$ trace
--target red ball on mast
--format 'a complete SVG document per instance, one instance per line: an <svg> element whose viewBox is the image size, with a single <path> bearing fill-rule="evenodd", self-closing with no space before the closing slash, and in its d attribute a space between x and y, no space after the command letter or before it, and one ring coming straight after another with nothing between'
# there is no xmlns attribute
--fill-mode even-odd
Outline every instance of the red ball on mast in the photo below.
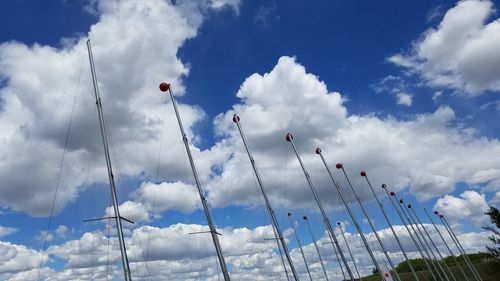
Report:
<svg viewBox="0 0 500 281"><path fill-rule="evenodd" d="M171 85L165 82L163 82L159 85L159 89L163 92L165 92L169 90L170 86Z"/></svg>
<svg viewBox="0 0 500 281"><path fill-rule="evenodd" d="M360 174L362 177L366 177L366 172L365 171L361 171Z"/></svg>
<svg viewBox="0 0 500 281"><path fill-rule="evenodd" d="M337 169L340 169L344 166L340 163L337 163L336 166Z"/></svg>

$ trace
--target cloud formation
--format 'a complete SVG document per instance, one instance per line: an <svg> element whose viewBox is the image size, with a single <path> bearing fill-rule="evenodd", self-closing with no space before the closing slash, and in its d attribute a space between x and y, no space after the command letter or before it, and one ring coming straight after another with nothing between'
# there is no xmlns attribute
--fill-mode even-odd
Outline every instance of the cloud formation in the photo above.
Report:
<svg viewBox="0 0 500 281"><path fill-rule="evenodd" d="M415 74L422 78L429 86L453 89L473 95L477 95L487 90L500 92L500 54L497 49L500 44L500 19L496 18L494 5L491 1L465 0L457 2L456 6L447 11L438 26L428 29L412 45L410 50L390 56L387 61L404 68L410 73Z"/></svg>

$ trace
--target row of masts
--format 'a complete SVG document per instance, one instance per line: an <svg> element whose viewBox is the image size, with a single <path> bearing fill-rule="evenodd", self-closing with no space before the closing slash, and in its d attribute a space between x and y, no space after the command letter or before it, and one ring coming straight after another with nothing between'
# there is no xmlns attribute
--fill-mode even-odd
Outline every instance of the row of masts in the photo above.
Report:
<svg viewBox="0 0 500 281"><path fill-rule="evenodd" d="M381 187L386 191L389 198L426 265L434 280L451 281L457 280L453 273L443 259L442 255L415 211L410 204L405 207L403 199L397 199L395 192L389 192L385 184ZM338 183L332 173L322 153L321 149L317 147L316 152L320 157L344 206L348 213L370 257L382 280L394 278L398 281L402 281L400 277L386 247L379 236L372 221L344 169L343 164L337 164L336 168L342 171L346 180L374 234L390 266L389 271L383 271L371 248ZM88 51L100 128L106 161L114 213L114 217L117 229L125 280L132 281L122 227L115 186L101 100L92 53L90 39L87 44ZM182 138L209 228L223 276L225 281L230 281L230 276L218 236L220 235L217 231L212 219L204 191L203 191L177 106L170 84L161 83L159 88L163 92L168 92L175 112ZM322 216L324 225L328 233L328 237L333 245L345 280L362 279L340 224L339 225L357 275L354 275L341 247L324 208L310 177L301 159L291 134L289 132L285 137L292 147ZM240 117L235 114L232 118L238 129L266 205L287 279L291 280L282 254L284 254L293 279L299 281L299 277L293 262L275 214L267 195L255 161L253 157L240 123ZM436 213L463 257L474 278L470 279L456 258L447 242L430 216L425 210L436 231L439 235L454 261L467 281L471 280L482 281L481 277L471 262L450 226L443 215ZM365 178L384 217L389 226L398 246L410 268L415 281L420 281L389 219L385 210L367 176L363 170L360 175ZM307 217L302 217L308 226L311 235L326 279L328 281L328 274ZM312 279L298 235L296 235L297 241L302 254L309 278ZM291 213L287 213L295 233L295 226L291 218Z"/></svg>

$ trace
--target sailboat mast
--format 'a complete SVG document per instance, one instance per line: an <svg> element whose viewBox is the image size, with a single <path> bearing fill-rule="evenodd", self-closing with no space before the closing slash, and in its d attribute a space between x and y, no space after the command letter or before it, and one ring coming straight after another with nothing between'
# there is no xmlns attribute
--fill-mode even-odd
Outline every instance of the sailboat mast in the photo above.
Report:
<svg viewBox="0 0 500 281"><path fill-rule="evenodd" d="M256 177L262 194L264 198L272 224L275 230L278 239L282 247L293 274L295 281L299 281L298 275L293 264L292 260L285 241L281 230L278 223L276 216L273 210L270 202L265 191L263 184L254 159L251 153L245 137L240 123L240 119L238 115L234 114L233 121L237 126L242 139ZM286 266L285 271L286 273Z"/></svg>
<svg viewBox="0 0 500 281"><path fill-rule="evenodd" d="M386 213L382 204L379 200L377 195L374 190L371 184L365 171L361 171L360 175L365 178L379 207L383 214L385 219L389 226L394 236L399 247L402 252L405 259L411 270L412 274L416 281L419 281L419 279L415 272L415 271L403 247L401 242L394 229L392 224L389 219L387 213Z"/></svg>
<svg viewBox="0 0 500 281"><path fill-rule="evenodd" d="M316 190L310 178L309 174L306 170L304 165L299 155L294 142L292 134L288 133L285 137L285 140L291 144L297 158L302 169L311 191L316 202L319 208L323 218L325 226L331 238L333 239L335 248L336 248L345 266L349 276L352 281L356 280L344 255L339 243L337 239L332 226L323 207Z"/></svg>
<svg viewBox="0 0 500 281"><path fill-rule="evenodd" d="M211 215L209 210L207 201L203 190L202 189L196 168L191 152L189 145L188 140L183 127L180 116L175 99L171 90L171 85L166 83L160 83L160 90L164 92L168 91L171 99L178 123L184 144L193 174L194 178L200 197L206 218L209 226L210 232L216 251L223 275L225 281L230 281L230 277L228 271L225 260L223 255L218 237L219 233L217 233L216 229L213 223Z"/></svg>
<svg viewBox="0 0 500 281"><path fill-rule="evenodd" d="M299 237L294 223L291 218L291 213L288 213L288 216L295 236L304 262L306 270L310 279L310 281L313 281L307 261L302 247L301 241Z"/></svg>
<svg viewBox="0 0 500 281"><path fill-rule="evenodd" d="M373 252L373 251L370 247L368 242L358 222L345 198L345 197L338 183L335 179L322 153L322 150L318 147L315 152L319 155L338 193L348 213L352 220L357 231L361 238L363 243L369 254L371 258L373 263L382 279L384 280L383 272L382 272ZM353 260L353 264L355 264L354 259ZM359 277L359 271L358 274Z"/></svg>
<svg viewBox="0 0 500 281"><path fill-rule="evenodd" d="M105 156L112 199L114 211L114 216L117 228L122 261L124 273L125 281L132 281L128 258L127 256L126 249L122 227L120 214L118 204L114 179L110 157L109 149L106 132L101 100L98 87L97 80L91 47L90 39L88 39L86 43L89 56L89 60L91 69L96 104L100 126L100 130L102 138L104 149Z"/></svg>

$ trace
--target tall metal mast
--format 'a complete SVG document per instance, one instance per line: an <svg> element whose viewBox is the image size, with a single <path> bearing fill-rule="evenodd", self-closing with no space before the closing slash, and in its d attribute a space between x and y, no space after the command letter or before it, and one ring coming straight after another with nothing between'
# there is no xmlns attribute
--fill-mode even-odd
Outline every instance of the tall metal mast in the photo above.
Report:
<svg viewBox="0 0 500 281"><path fill-rule="evenodd" d="M442 277L448 281L450 281L447 275L433 251L432 248L428 242L416 219L415 220L410 211L411 207L411 204L408 204L407 207L408 217L409 215L410 220L415 226L420 235L420 236L428 249L430 253L430 257L434 263L435 264L437 264L438 270L439 268L438 274ZM403 208L406 204L402 204Z"/></svg>
<svg viewBox="0 0 500 281"><path fill-rule="evenodd" d="M465 279L465 280L469 281L469 279L467 275L464 271L462 267L453 253L451 249L439 230L438 228L425 208L424 209L424 210L427 216L433 225L437 233L438 233L444 244L448 250L455 263L455 264L460 270Z"/></svg>
<svg viewBox="0 0 500 281"><path fill-rule="evenodd" d="M428 239L431 243L440 259L441 260L437 260L437 263L440 264L442 263L442 267L447 270L447 271L453 280L456 281L456 279L453 273L447 265L437 246L434 242L432 238L422 222L414 208L409 203L408 207L412 212L417 221L420 225L421 227L424 231ZM447 275L446 272L445 275Z"/></svg>
<svg viewBox="0 0 500 281"><path fill-rule="evenodd" d="M474 276L478 281L482 281L482 279L477 270L472 263L466 253L460 242L445 218L444 215L440 214L436 213L439 217L455 243L457 247L462 254L465 260Z"/></svg>
<svg viewBox="0 0 500 281"><path fill-rule="evenodd" d="M225 281L230 281L230 278L226 264L221 248L219 240L217 235L221 235L217 232L213 223L206 198L201 186L195 164L192 157L189 145L188 140L183 127L177 105L172 92L170 84L165 83L161 83L159 87L162 92L168 91L171 99L172 103L177 119L180 130L184 144L189 160L199 194L209 227L211 236L213 241L224 278Z"/></svg>
<svg viewBox="0 0 500 281"><path fill-rule="evenodd" d="M303 251L302 245L299 237L296 230L295 225L291 218L291 213L288 213L288 216L293 229L300 251L303 258L304 263L308 274L311 281L313 281L309 268L307 262L305 255Z"/></svg>
<svg viewBox="0 0 500 281"><path fill-rule="evenodd" d="M285 241L273 209L265 191L263 183L257 168L256 164L249 147L242 129L240 122L240 117L234 113L233 121L237 126L244 145L246 150L262 194L264 198L268 211L273 227L277 235L277 238L279 241L287 259L289 265L292 271L295 281L299 281L298 275L296 271ZM286 266L285 271L286 273Z"/></svg>
<svg viewBox="0 0 500 281"><path fill-rule="evenodd" d="M340 222L337 222L338 228L339 226L340 231L349 253L355 269L359 279L361 280L361 276L356 265L355 259L350 247L347 241L345 234L343 230Z"/></svg>
<svg viewBox="0 0 500 281"><path fill-rule="evenodd" d="M356 229L362 240L373 262L383 281L385 278L369 244L358 222L351 209L344 196L338 183L335 179L324 157L320 148L317 148L315 152L319 155L332 181L345 207L354 224Z"/></svg>
<svg viewBox="0 0 500 281"><path fill-rule="evenodd" d="M108 177L111 190L111 194L114 211L114 216L117 228L119 242L123 267L125 280L127 281L131 281L132 279L126 249L122 227L121 221L122 217L120 215L117 199L116 191L109 150L104 118L103 113L101 99L99 91L91 47L90 39L86 41L91 71L92 75L93 85L98 115L100 126L100 130L102 138L108 174Z"/></svg>
<svg viewBox="0 0 500 281"><path fill-rule="evenodd" d="M397 280L402 281L401 280L391 259L385 246L379 236L374 226L372 221L368 215L368 214L361 200L350 181L349 178L346 173L342 164L337 162L336 167L337 169L341 169L352 191L356 198L358 203L368 222L377 240L380 245L382 250L388 261L391 268L395 275Z"/></svg>
<svg viewBox="0 0 500 281"><path fill-rule="evenodd" d="M305 220L311 236L316 250L318 254L319 260L323 270L326 280L329 281L328 275L326 269L321 255L315 238L309 223L307 216L304 216L303 219Z"/></svg>
<svg viewBox="0 0 500 281"><path fill-rule="evenodd" d="M387 194L392 205L395 210L400 218L401 221L405 227L411 239L416 247L422 258L427 268L431 274L434 280L438 280L434 274L423 253L418 242L415 239L406 222L401 213L396 205L398 204L396 198L396 203L394 203L392 198L391 196L395 197L395 193L393 192L388 192L386 184L382 184L382 188L384 189Z"/></svg>
<svg viewBox="0 0 500 281"><path fill-rule="evenodd" d="M428 260L441 280L442 280L442 278L438 270L433 261L434 261L426 249L423 242L420 238L419 235L412 222L405 211L404 206L403 199L399 199L397 198L395 193L391 191L391 195L395 197L396 202L401 210L408 223L413 231L414 234L418 241L419 241L421 248L425 254L425 257L421 251L422 258L423 256L424 261ZM431 269L430 271L435 278L437 277L432 272L432 270Z"/></svg>
<svg viewBox="0 0 500 281"><path fill-rule="evenodd" d="M334 241L335 246L338 252L339 253L348 273L351 280L354 281L355 278L349 266L341 248L339 244L333 229L325 211L322 205L316 190L310 178L309 174L306 170L304 165L299 155L293 140L293 136L289 133L285 136L285 140L291 144L294 151L301 167L304 173L306 179L315 199L318 206L323 217L324 223L328 232L329 232L330 236Z"/></svg>
<svg viewBox="0 0 500 281"><path fill-rule="evenodd" d="M379 200L371 184L365 171L360 171L360 175L365 178L371 190L373 195L381 210L384 216L386 221L390 227L391 230L396 240L399 247L402 252L405 259L408 264L415 279L415 280L419 281L419 279L415 272L413 267L408 257L407 256L405 251L389 219L386 213L382 204Z"/></svg>

